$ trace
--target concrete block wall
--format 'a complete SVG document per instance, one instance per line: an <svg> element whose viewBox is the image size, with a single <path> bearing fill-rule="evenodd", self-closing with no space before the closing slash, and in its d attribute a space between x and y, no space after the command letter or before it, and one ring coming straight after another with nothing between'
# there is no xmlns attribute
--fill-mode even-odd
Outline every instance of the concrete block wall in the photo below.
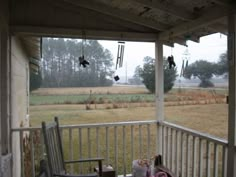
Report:
<svg viewBox="0 0 236 177"><path fill-rule="evenodd" d="M11 111L12 109L11 126L13 128L24 127L28 127L29 125L29 70L29 61L22 44L20 40L16 37L12 37L11 40L11 107L12 105ZM12 139L12 143L13 165L13 177L20 177L21 172L20 169L20 165L21 163L19 153L20 155L19 143L19 139L20 138L13 134Z"/></svg>

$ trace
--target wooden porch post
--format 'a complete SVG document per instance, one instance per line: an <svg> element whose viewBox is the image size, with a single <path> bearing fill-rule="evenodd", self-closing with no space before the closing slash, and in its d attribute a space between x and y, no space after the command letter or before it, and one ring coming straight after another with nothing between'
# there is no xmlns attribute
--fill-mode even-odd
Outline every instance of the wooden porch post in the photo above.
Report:
<svg viewBox="0 0 236 177"><path fill-rule="evenodd" d="M1 112L1 119L2 117L1 123L2 133L1 131L2 139L2 154L6 154L10 153L10 145L9 147L10 139L10 135L9 131L10 127L9 114L9 80L10 82L9 73L9 67L8 48L8 33L4 31L5 32L1 32L1 61L0 59L1 67Z"/></svg>
<svg viewBox="0 0 236 177"><path fill-rule="evenodd" d="M10 87L9 66L9 40L8 33L5 29L3 30L0 29L1 36L0 43L1 50L0 57L0 72L1 70L0 77L0 87L1 85L0 92L0 103L1 111L0 115L1 119L0 118L1 128L1 151L0 153L2 157L1 158L3 165L1 171L2 169L2 174L0 174L4 177L10 177L11 175L11 162L10 135L10 89L9 85Z"/></svg>
<svg viewBox="0 0 236 177"><path fill-rule="evenodd" d="M163 43L160 41L156 40L155 43L155 85L156 105L156 117L159 122L165 121L164 120L164 82L163 57ZM157 148L158 148L157 152L158 154L162 154L162 126L158 126L158 135Z"/></svg>
<svg viewBox="0 0 236 177"><path fill-rule="evenodd" d="M236 155L235 151L236 139L236 92L236 43L236 16L234 13L230 13L228 17L228 52L229 72L229 93L228 122L228 151L227 172L227 177L231 177L236 176Z"/></svg>
<svg viewBox="0 0 236 177"><path fill-rule="evenodd" d="M0 177L1 176L3 176L2 171L2 134L1 136L2 129L0 124ZM0 122L1 124L1 66L0 68ZM1 60L1 41L0 43L0 62ZM0 33L0 42L1 40L1 31Z"/></svg>
<svg viewBox="0 0 236 177"><path fill-rule="evenodd" d="M9 0L1 0L0 3L0 134L1 138L0 145L0 157L1 162L0 167L0 176L3 177L12 177L12 172L11 174L12 166L11 159L10 138L10 119L9 115L10 111L10 94L9 96L10 90L10 80L9 73L10 69L9 60L9 38L8 34L9 30L8 26L9 24Z"/></svg>

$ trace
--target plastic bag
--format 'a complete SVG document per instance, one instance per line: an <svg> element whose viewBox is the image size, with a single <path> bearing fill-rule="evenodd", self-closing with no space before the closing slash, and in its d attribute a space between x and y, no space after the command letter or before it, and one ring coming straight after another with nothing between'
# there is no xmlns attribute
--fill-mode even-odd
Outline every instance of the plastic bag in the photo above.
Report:
<svg viewBox="0 0 236 177"><path fill-rule="evenodd" d="M151 177L151 175L150 164L148 160L144 160L138 159L139 160L135 160L132 162L133 176L134 177Z"/></svg>

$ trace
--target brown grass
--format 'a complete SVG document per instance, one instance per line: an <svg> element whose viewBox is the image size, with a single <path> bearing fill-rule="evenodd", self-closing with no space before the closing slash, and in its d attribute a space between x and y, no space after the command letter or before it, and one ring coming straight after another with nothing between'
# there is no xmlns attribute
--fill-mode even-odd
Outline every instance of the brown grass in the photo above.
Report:
<svg viewBox="0 0 236 177"><path fill-rule="evenodd" d="M227 138L227 127L228 105L225 104L225 93L213 94L207 90L182 90L181 94L174 90L165 95L165 120L189 128L205 133L211 134L223 138ZM145 102L143 101L134 103L118 102L108 102L105 100L101 100L101 104L81 104L51 105L30 106L31 124L33 126L40 126L42 121L52 121L54 116L58 116L60 119L60 124L65 125L85 124L94 123L106 123L130 121L143 120L151 120L156 119L156 109L154 102ZM91 89L93 93L103 94L126 93L145 93L145 88L121 87L103 87L105 88L77 88L55 89L41 89L34 92L34 94L45 95L53 95L84 94L89 94ZM82 153L84 157L88 154L88 150L87 129L83 130L81 143L79 146L78 135L78 131L76 128L73 132L73 145L74 151L73 158L79 158L78 150L82 145ZM114 150L115 146L114 141L114 129L110 127L108 137L110 142L109 147L109 155L110 159L109 163L115 165L114 156ZM132 160L129 152L131 143L130 134L130 127L126 127L126 148L127 150L126 161L130 163L126 164L127 169L130 170ZM106 157L106 129L101 127L99 134L100 148L102 157ZM68 159L70 155L69 131L64 131L63 135L64 139L63 145L65 149L65 157ZM122 127L119 127L117 131L119 133L117 146L118 150L118 156L121 157L123 152L122 137ZM91 141L91 150L92 154L96 154L96 129L91 129ZM150 153L154 155L156 151L155 146L156 131L151 131L151 138ZM123 162L123 158L118 158L118 174L122 174ZM147 134L146 127L142 127L143 142L147 142ZM137 127L134 130L134 142L138 143L139 131ZM143 157L147 157L147 145L143 143L143 148L142 153ZM134 152L135 152L135 158L140 158L139 155L138 144L136 144Z"/></svg>
<svg viewBox="0 0 236 177"><path fill-rule="evenodd" d="M94 123L117 122L127 121L144 120L151 120L155 119L155 107L153 106L138 107L134 106L128 106L124 108L111 109L114 107L111 105L107 105L99 105L96 110L94 109L90 110L86 110L84 105L63 105L31 106L30 110L31 112L31 122L32 126L39 126L43 120L47 121L52 120L54 116L59 116L61 124L75 124ZM165 120L196 130L200 131L204 133L208 133L219 137L226 138L227 136L227 126L228 106L225 104L210 104L206 105L193 105L175 106L171 106L165 107Z"/></svg>
<svg viewBox="0 0 236 177"><path fill-rule="evenodd" d="M39 89L32 92L33 95L73 95L86 94L90 94L90 92L94 94L134 94L138 94L149 93L147 89L145 87L139 86L141 87L123 86L113 86L109 87L88 87L70 88L39 88Z"/></svg>
<svg viewBox="0 0 236 177"><path fill-rule="evenodd" d="M166 120L195 130L217 136L223 138L227 138L228 122L228 105L226 104L210 104L206 105L189 105L181 106L167 107L165 108L165 112Z"/></svg>
<svg viewBox="0 0 236 177"><path fill-rule="evenodd" d="M113 109L112 104L99 105L99 108L95 109L86 110L85 105L72 105L49 105L31 106L30 110L31 112L31 122L32 126L40 126L42 121L52 121L54 116L58 116L60 119L60 124L65 125L85 124L94 123L101 123L118 122L142 120L151 120L155 119L155 105L142 107L138 107L133 104L129 104L129 107L125 108L119 108ZM165 119L170 122L174 123L205 133L211 134L223 138L227 137L227 104L209 104L207 105L195 105L173 106L165 107ZM109 163L115 165L114 156L115 149L114 138L114 129L110 127L108 137L110 142L109 147L109 155L110 159ZM139 157L138 143L139 131L137 126L134 131L135 153L133 158L147 158L147 145L144 143L142 153L143 157ZM130 172L132 159L129 152L131 143L130 127L126 127L126 145L127 153L126 158L128 173ZM106 137L105 128L101 128L99 133L100 149L100 154L102 157L106 157ZM78 138L78 131L76 128L73 132L73 136L72 145L74 150L73 157L75 159L79 158L78 149L80 149ZM87 157L88 149L87 131L85 128L82 132L82 140L81 144L83 157ZM64 131L63 136L64 141L63 144L65 151L65 156L68 160L70 156L70 150L69 135L68 131ZM118 157L121 157L123 152L122 136L122 127L119 127L117 131L119 132L117 148L118 148ZM96 129L91 129L91 136L90 140L91 144L91 153L96 154ZM151 137L150 154L156 154L155 143L156 131L151 131ZM123 174L123 159L119 158L117 166L118 170L118 174ZM142 127L143 131L142 132L142 141L147 143L147 134L146 127ZM151 125L151 130L155 125ZM106 108L110 105L110 109ZM76 167L75 170L79 170Z"/></svg>

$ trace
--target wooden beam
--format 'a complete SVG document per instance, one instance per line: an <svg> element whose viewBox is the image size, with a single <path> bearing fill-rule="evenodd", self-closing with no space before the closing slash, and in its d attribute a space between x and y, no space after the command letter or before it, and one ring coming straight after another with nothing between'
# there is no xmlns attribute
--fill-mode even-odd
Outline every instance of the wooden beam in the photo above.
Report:
<svg viewBox="0 0 236 177"><path fill-rule="evenodd" d="M10 3L6 0L1 0L0 3L0 22L1 26L0 28L6 30L8 30L8 20L9 22L8 14L9 16L8 8L9 4L7 3Z"/></svg>
<svg viewBox="0 0 236 177"><path fill-rule="evenodd" d="M86 0L64 0L64 1L80 7L81 7L98 12L104 14L118 18L134 23L151 28L159 31L163 31L169 28L169 25L164 24L159 22L156 22L152 20L138 16L135 15L129 12L120 10L116 8L110 7L100 3L98 3L93 0L88 1Z"/></svg>
<svg viewBox="0 0 236 177"><path fill-rule="evenodd" d="M225 7L230 8L229 0L228 1L222 0L213 0L215 3Z"/></svg>
<svg viewBox="0 0 236 177"><path fill-rule="evenodd" d="M193 35L191 35L191 36L188 40L192 41L196 43L199 43L200 41L200 37Z"/></svg>
<svg viewBox="0 0 236 177"><path fill-rule="evenodd" d="M1 35L0 44L0 60L1 66L0 64L1 70L0 68L1 74L0 72L1 80L1 84L0 82L1 88L1 93L0 91L1 98L0 102L1 108L1 129L2 139L1 143L2 149L2 154L8 154L10 151L10 119L9 115L10 111L10 107L9 87L10 82L9 71L10 69L8 52L9 46L8 32L4 30L2 31L0 30Z"/></svg>
<svg viewBox="0 0 236 177"><path fill-rule="evenodd" d="M163 42L159 41L155 41L155 84L156 102L157 120L160 121L164 121L164 76L163 59Z"/></svg>
<svg viewBox="0 0 236 177"><path fill-rule="evenodd" d="M231 13L230 12L228 19L228 51L228 55L229 75L229 96L228 117L228 149L227 168L227 177L229 177L236 176L236 154L235 150L236 142L236 15Z"/></svg>
<svg viewBox="0 0 236 177"><path fill-rule="evenodd" d="M102 19L107 22L111 24L118 24L122 27L133 30L134 31L138 31L136 32L143 31L147 31L148 29L147 27L138 25L139 24L131 23L130 22L117 18L106 18L105 20L105 14L98 13L95 11L88 11L87 9L77 8L79 7L72 4L65 2L63 1L65 0L56 0L53 5L60 8L65 11L73 12L77 14L86 14L86 21L89 21L90 18L94 18L95 15L97 19Z"/></svg>
<svg viewBox="0 0 236 177"><path fill-rule="evenodd" d="M10 30L12 34L19 35L30 35L37 36L42 37L40 36L47 37L57 37L78 38L82 38L84 33L86 33L86 39L103 40L117 40L132 41L153 42L154 42L156 37L157 37L157 34L153 33L146 33L126 32L105 31L90 30L82 29L57 28L46 27L28 26L10 26Z"/></svg>
<svg viewBox="0 0 236 177"><path fill-rule="evenodd" d="M1 107L1 103L2 105L1 100L2 100L1 95L2 91L1 86L1 82L2 78L1 80L2 70L0 66L0 124L1 122L0 129L0 176L3 176L2 171L2 165L3 167L2 162L2 148L3 144L2 141L3 143L2 133L3 129L2 131L2 118L1 113L2 115L1 111L2 113ZM1 36L1 26L0 28L0 64L1 62L1 54L2 56L1 51L1 39L2 41ZM1 24L1 20L0 18L0 22Z"/></svg>
<svg viewBox="0 0 236 177"><path fill-rule="evenodd" d="M213 24L223 17L227 16L228 10L223 8L217 7L214 8L206 12L200 17L195 20L181 24L170 29L166 31L159 33L159 38L160 40L164 40L168 38L173 38L173 37L181 35L185 33L193 31L202 27L209 26L207 25Z"/></svg>
<svg viewBox="0 0 236 177"><path fill-rule="evenodd" d="M159 10L169 14L180 18L186 20L193 20L194 18L194 14L188 11L187 11L181 7L174 5L171 4L173 3L167 3L156 1L139 0L131 0L131 1L139 3L143 5L152 9Z"/></svg>
<svg viewBox="0 0 236 177"><path fill-rule="evenodd" d="M164 77L163 58L163 43L164 42L156 40L158 41L155 41L155 93L156 99L155 97L156 105L156 117L157 121L162 122L164 121ZM163 139L162 132L162 128L164 127L158 125L158 134L157 153L163 155L162 152L163 152L162 147L162 137Z"/></svg>
<svg viewBox="0 0 236 177"><path fill-rule="evenodd" d="M87 39L96 40L114 40L142 42L155 42L156 37L157 39L157 34L153 33L147 33L125 32L104 31L88 30L75 29L61 28L40 27L32 26L10 26L10 30L12 34L17 35L44 37L55 37L76 38L83 38L84 36L83 37L84 32L86 33L86 37ZM168 40L162 41L164 45L168 46L173 47L175 42L176 43L186 46L186 40L182 38L178 37L174 37L172 41Z"/></svg>
<svg viewBox="0 0 236 177"><path fill-rule="evenodd" d="M174 43L172 42L167 41L163 41L163 45L171 47L174 47Z"/></svg>
<svg viewBox="0 0 236 177"><path fill-rule="evenodd" d="M209 29L213 30L213 31L222 33L223 34L227 34L228 30L227 32L227 25L226 25L219 23L215 23L211 25L209 25Z"/></svg>
<svg viewBox="0 0 236 177"><path fill-rule="evenodd" d="M176 43L180 45L187 46L186 42L187 40L183 38L179 37L175 37L177 38L173 38L173 43Z"/></svg>

